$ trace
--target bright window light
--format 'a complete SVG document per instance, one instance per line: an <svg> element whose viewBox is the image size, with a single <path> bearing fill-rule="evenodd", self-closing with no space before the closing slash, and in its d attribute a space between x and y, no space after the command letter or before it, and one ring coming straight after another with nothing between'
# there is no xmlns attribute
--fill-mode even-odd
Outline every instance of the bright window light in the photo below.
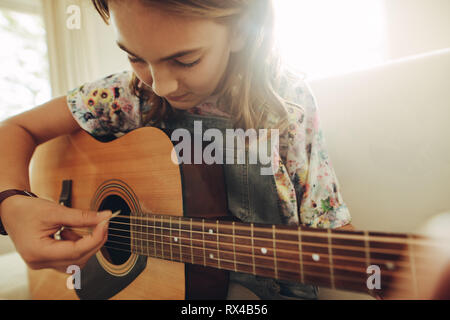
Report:
<svg viewBox="0 0 450 320"><path fill-rule="evenodd" d="M4 9L0 8L0 43L2 43L2 50L0 50L0 68L1 72L0 81L0 121L27 110L45 102L51 99L51 90L49 78L49 65L47 52L46 35L43 19L40 15Z"/></svg>
<svg viewBox="0 0 450 320"><path fill-rule="evenodd" d="M277 14L277 24L278 44L286 62L298 71L306 73L307 79L316 79L349 72L381 63L386 60L385 15L383 1L377 0L274 0L275 7Z"/></svg>

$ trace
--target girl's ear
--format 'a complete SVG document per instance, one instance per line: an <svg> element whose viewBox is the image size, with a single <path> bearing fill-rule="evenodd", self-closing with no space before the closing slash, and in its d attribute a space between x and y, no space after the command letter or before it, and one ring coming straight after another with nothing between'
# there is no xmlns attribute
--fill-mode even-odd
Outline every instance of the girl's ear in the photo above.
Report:
<svg viewBox="0 0 450 320"><path fill-rule="evenodd" d="M239 22L236 26L232 28L230 43L230 46L231 52L235 53L241 51L244 47L246 43L248 37L247 33L247 29L245 27L246 16L244 15L239 21Z"/></svg>
<svg viewBox="0 0 450 320"><path fill-rule="evenodd" d="M231 39L230 48L232 53L236 53L240 51L244 48L246 41L246 35L242 32L237 32Z"/></svg>

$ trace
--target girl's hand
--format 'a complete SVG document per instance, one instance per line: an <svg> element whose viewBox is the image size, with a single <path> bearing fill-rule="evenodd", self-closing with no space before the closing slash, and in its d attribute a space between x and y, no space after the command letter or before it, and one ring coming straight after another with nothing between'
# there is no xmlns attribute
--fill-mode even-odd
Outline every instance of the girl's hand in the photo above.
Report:
<svg viewBox="0 0 450 320"><path fill-rule="evenodd" d="M98 212L68 208L50 201L42 199L16 195L4 200L0 207L0 213L3 224L18 252L31 269L53 268L65 273L68 265L78 265L81 269L90 258L103 246L107 239L108 223L111 216L111 211ZM55 240L53 236L62 226L77 227L93 227L92 233L82 237L67 229L61 232L61 240Z"/></svg>

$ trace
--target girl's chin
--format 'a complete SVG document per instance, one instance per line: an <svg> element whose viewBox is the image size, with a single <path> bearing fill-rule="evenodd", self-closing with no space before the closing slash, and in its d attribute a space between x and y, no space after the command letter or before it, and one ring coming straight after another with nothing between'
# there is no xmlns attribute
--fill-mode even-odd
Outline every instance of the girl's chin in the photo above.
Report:
<svg viewBox="0 0 450 320"><path fill-rule="evenodd" d="M181 110L187 110L192 108L198 105L201 101L197 101L196 99L192 99L192 98L188 100L176 101L172 101L168 100L168 101L173 108Z"/></svg>
<svg viewBox="0 0 450 320"><path fill-rule="evenodd" d="M187 110L192 108L196 106L196 104L193 104L191 101L187 102L181 101L177 102L173 102L169 101L170 105L175 109L182 110Z"/></svg>

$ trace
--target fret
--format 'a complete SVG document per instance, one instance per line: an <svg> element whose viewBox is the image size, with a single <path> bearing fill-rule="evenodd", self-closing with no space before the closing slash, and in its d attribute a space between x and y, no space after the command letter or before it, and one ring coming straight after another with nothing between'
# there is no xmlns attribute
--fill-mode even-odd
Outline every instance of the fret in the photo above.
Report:
<svg viewBox="0 0 450 320"><path fill-rule="evenodd" d="M161 255L164 260L165 258L164 247L163 230L163 216L161 216L161 226L160 230L161 240L161 253L162 253Z"/></svg>
<svg viewBox="0 0 450 320"><path fill-rule="evenodd" d="M130 219L131 223L130 228L130 246L132 251L137 249L137 235L136 231L135 222L134 224L135 219L134 215L131 215L130 213ZM120 222L122 222L121 220Z"/></svg>
<svg viewBox="0 0 450 320"><path fill-rule="evenodd" d="M181 261L181 255L180 257L177 251L177 246L179 246L179 239L177 235L176 228L178 228L174 225L176 224L177 217L175 217L169 216L169 221L167 222L166 220L166 229L168 230L164 236L164 239L167 246L168 243L170 255L170 260L175 261Z"/></svg>
<svg viewBox="0 0 450 320"><path fill-rule="evenodd" d="M274 269L275 279L278 279L277 261L276 248L276 229L275 225L272 225L272 229L273 247L273 253Z"/></svg>
<svg viewBox="0 0 450 320"><path fill-rule="evenodd" d="M219 244L217 228L217 220L214 224L210 222L204 225L204 229L205 228L203 233L205 250L204 254L206 255L206 261L207 265L217 268L219 268Z"/></svg>
<svg viewBox="0 0 450 320"><path fill-rule="evenodd" d="M149 239L149 218L147 214L146 217L145 221L146 225L146 238L147 242L146 245L147 256L150 256L149 247L150 242Z"/></svg>
<svg viewBox="0 0 450 320"><path fill-rule="evenodd" d="M220 255L219 240L219 222L220 221L216 220L216 232L217 248L217 254L218 268L221 269L220 259Z"/></svg>
<svg viewBox="0 0 450 320"><path fill-rule="evenodd" d="M194 264L194 255L193 251L192 232L192 224L193 222L191 217L190 220L190 241L191 257L191 263Z"/></svg>
<svg viewBox="0 0 450 320"><path fill-rule="evenodd" d="M395 277L393 271L399 271L399 266L398 262L400 262L404 252L408 252L406 243L407 239L407 235L403 234L396 234L380 232L369 232L370 237L369 242L370 257L372 261L376 260L381 262L376 264L380 269L382 276L383 274L381 287L384 288L389 284L393 282ZM384 241L383 237L388 237L392 238L392 241Z"/></svg>
<svg viewBox="0 0 450 320"><path fill-rule="evenodd" d="M298 229L298 252L300 267L300 282L303 283L304 283L303 263L302 244L301 228L299 224Z"/></svg>
<svg viewBox="0 0 450 320"><path fill-rule="evenodd" d="M192 263L192 260L193 256L191 248L192 248L191 241L192 237L191 236L191 231L190 224L188 219L180 219L180 223L179 238L180 250L181 260L185 263Z"/></svg>
<svg viewBox="0 0 450 320"><path fill-rule="evenodd" d="M254 224L255 227L253 231L254 237L253 241L255 246L254 254L255 258L256 269L256 273L264 272L272 278L276 278L276 271L274 267L274 263L273 232L272 228L262 224ZM268 269L266 268L269 267L269 270L259 270L262 268Z"/></svg>
<svg viewBox="0 0 450 320"><path fill-rule="evenodd" d="M182 251L182 234L181 232L182 228L182 224L181 226L182 219L179 218L179 222L178 241L179 247L180 253L179 251L180 257L180 261L184 262Z"/></svg>
<svg viewBox="0 0 450 320"><path fill-rule="evenodd" d="M331 284L329 276L329 266L328 259L324 258L328 256L328 239L325 234L325 229L305 228L302 231L302 243L303 265L304 279L306 283L315 283L320 286L331 287ZM328 275L325 277L317 275Z"/></svg>
<svg viewBox="0 0 450 320"><path fill-rule="evenodd" d="M171 216L165 216L163 220L163 230L162 230L164 237L163 235L164 243L164 251L167 256L168 259L173 260L173 252L172 247L173 243L172 234L172 229Z"/></svg>
<svg viewBox="0 0 450 320"><path fill-rule="evenodd" d="M138 247L138 240L137 225L136 221L137 221L135 216L133 214L133 220L132 218L133 227L132 225L133 231L133 245L137 251Z"/></svg>
<svg viewBox="0 0 450 320"><path fill-rule="evenodd" d="M139 211L136 215L136 221L135 225L136 235L136 246L139 248L137 249L142 248L142 242L140 230L140 221L139 216L140 218L140 214Z"/></svg>
<svg viewBox="0 0 450 320"><path fill-rule="evenodd" d="M206 220L202 219L202 240L203 250L203 254L204 266L206 266L206 256L205 239L205 230L204 225L205 221Z"/></svg>
<svg viewBox="0 0 450 320"><path fill-rule="evenodd" d="M414 250L412 246L412 238L409 234L408 237L408 247L409 257L411 269L411 273L413 285L414 295L417 299L419 297L418 284L416 276L416 270L415 259Z"/></svg>
<svg viewBox="0 0 450 320"><path fill-rule="evenodd" d="M144 232L143 227L143 223L142 225L141 221L140 221L136 224L138 224L138 227L141 233L139 235L141 248L144 248L144 237L142 235L143 230ZM138 220L143 220L142 219L143 216L143 212L139 212L139 218L142 218L140 219Z"/></svg>
<svg viewBox="0 0 450 320"><path fill-rule="evenodd" d="M156 239L156 217L154 216L152 217L153 223L153 234L154 242L153 240L154 248L154 254L155 258L157 256Z"/></svg>
<svg viewBox="0 0 450 320"><path fill-rule="evenodd" d="M233 245L233 255L234 267L234 271L237 272L236 254L236 250L235 235L235 223L233 220L232 225L232 229Z"/></svg>
<svg viewBox="0 0 450 320"><path fill-rule="evenodd" d="M277 225L275 231L273 226L271 238L275 237L275 241L273 243L274 253L274 257L276 265L275 272L275 276L279 279L281 279L299 282L301 277L299 260L298 237L298 233L296 232L292 233L292 226Z"/></svg>
<svg viewBox="0 0 450 320"><path fill-rule="evenodd" d="M249 228L243 228L244 224L233 222L221 222L220 226L219 235L220 261L221 268L238 272L248 273L252 273L251 248L251 236ZM237 255L242 252L248 255Z"/></svg>
<svg viewBox="0 0 450 320"><path fill-rule="evenodd" d="M330 229L332 250L333 274L334 285L336 289L349 289L367 293L367 285L366 281L368 276L366 272L367 268L368 257L366 251L366 237L363 232L358 231L340 230ZM331 285L331 278L330 280L330 287Z"/></svg>
<svg viewBox="0 0 450 320"><path fill-rule="evenodd" d="M204 264L204 256L203 243L204 245L203 236L203 226L200 222L202 221L198 219L192 219L191 226L191 235L190 233L191 240L192 252L193 258L192 256L191 260L193 264L197 264L199 265Z"/></svg>
<svg viewBox="0 0 450 320"><path fill-rule="evenodd" d="M251 236L252 252L252 258L253 274L256 275L255 257L254 248L254 225L255 224L251 223Z"/></svg>
<svg viewBox="0 0 450 320"><path fill-rule="evenodd" d="M329 254L328 252L329 258L330 277L331 285L331 289L335 289L334 273L333 260L332 248L331 245L332 245L331 240L331 230L329 229L327 229L328 241L328 246Z"/></svg>
<svg viewBox="0 0 450 320"><path fill-rule="evenodd" d="M173 260L172 243L172 227L171 216L169 216L169 240L170 250L170 254L171 260Z"/></svg>
<svg viewBox="0 0 450 320"><path fill-rule="evenodd" d="M369 236L368 231L364 231L364 246L365 250L366 268L367 268L371 265L370 260L370 253L369 240Z"/></svg>
<svg viewBox="0 0 450 320"><path fill-rule="evenodd" d="M130 241L130 245L132 250L136 250L137 248L137 236L135 222L134 224L135 219L134 215L131 215L130 213L130 219L131 223L130 228L130 237L131 237Z"/></svg>

